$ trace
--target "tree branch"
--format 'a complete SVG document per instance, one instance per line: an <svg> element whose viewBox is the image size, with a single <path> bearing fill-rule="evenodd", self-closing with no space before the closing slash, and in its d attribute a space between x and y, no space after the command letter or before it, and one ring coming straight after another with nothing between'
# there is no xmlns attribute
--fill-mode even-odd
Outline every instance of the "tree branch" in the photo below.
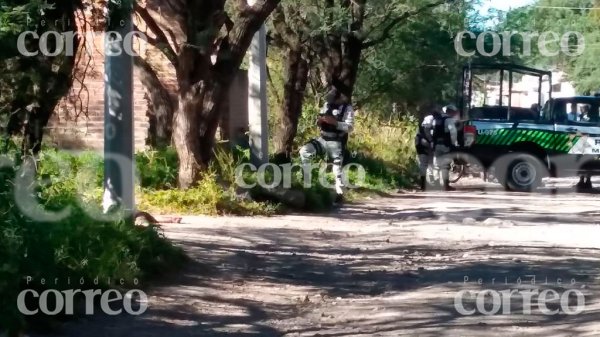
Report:
<svg viewBox="0 0 600 337"><path fill-rule="evenodd" d="M172 47L167 37L164 32L150 14L146 8L142 7L136 2L134 2L134 9L136 13L140 16L146 25L150 30L157 38L151 39L149 37L148 41L160 50L175 67L177 67L177 54ZM175 43L177 41L172 41Z"/></svg>
<svg viewBox="0 0 600 337"><path fill-rule="evenodd" d="M137 55L134 59L134 65L140 69L142 74L141 79L143 85L148 89L157 93L155 97L160 97L165 103L170 110L174 110L174 103L172 100L169 92L158 77L155 70L152 67L145 59Z"/></svg>
<svg viewBox="0 0 600 337"><path fill-rule="evenodd" d="M277 7L281 0L258 0L254 5L250 6L246 5L243 9L243 12L246 12L247 14L254 15L261 17L263 22L267 19L267 18L274 10ZM245 3L246 3L246 0L238 0Z"/></svg>
<svg viewBox="0 0 600 337"><path fill-rule="evenodd" d="M149 132L147 142L154 146L168 145L171 141L172 133L172 120L177 104L171 97L169 92L157 75L156 72L148 62L140 56L134 57L134 64L140 71L142 83L146 89L146 98L149 104L147 115L149 118Z"/></svg>
<svg viewBox="0 0 600 337"><path fill-rule="evenodd" d="M282 0L259 0L252 6L246 6L243 11L239 14L239 18L229 34L229 42L230 52L228 57L237 64L226 65L237 68L243 59L254 35L280 2Z"/></svg>
<svg viewBox="0 0 600 337"><path fill-rule="evenodd" d="M276 34L275 35L276 39L291 48L296 48L299 42L299 40L296 32L293 31L287 23L286 17L284 12L281 6L278 6L274 11L272 15L272 19Z"/></svg>
<svg viewBox="0 0 600 337"><path fill-rule="evenodd" d="M369 48L383 42L390 37L393 30L395 28L400 24L411 17L418 15L428 10L439 6L445 3L451 2L454 0L439 0L429 4L415 10L406 12L390 21L384 28L380 36L376 38L364 41L362 45L363 45L363 49Z"/></svg>

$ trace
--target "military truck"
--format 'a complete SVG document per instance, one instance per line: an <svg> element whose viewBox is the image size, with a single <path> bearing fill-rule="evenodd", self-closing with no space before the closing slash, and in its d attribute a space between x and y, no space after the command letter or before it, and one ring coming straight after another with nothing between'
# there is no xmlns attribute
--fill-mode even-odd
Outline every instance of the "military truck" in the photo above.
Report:
<svg viewBox="0 0 600 337"><path fill-rule="evenodd" d="M468 64L463 70L462 85L459 106L461 113L462 146L460 150L464 161L474 161L487 172L493 171L497 179L507 190L518 191L534 191L545 176L558 177L600 174L600 95L552 98L552 72L511 64ZM513 99L516 92L513 87L516 77L533 76L537 85L537 97L530 107L517 106ZM492 81L498 90L498 98L490 104L486 97L489 93L484 92L483 104L474 102L473 93L477 86L489 91L489 74L495 72L499 75L499 81ZM543 94L544 81L549 91ZM476 73L484 73L483 77Z"/></svg>

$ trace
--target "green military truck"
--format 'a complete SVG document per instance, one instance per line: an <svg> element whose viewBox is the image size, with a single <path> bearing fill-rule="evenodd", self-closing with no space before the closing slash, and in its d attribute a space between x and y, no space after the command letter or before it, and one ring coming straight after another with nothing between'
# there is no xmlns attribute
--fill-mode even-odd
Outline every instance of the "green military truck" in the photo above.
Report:
<svg viewBox="0 0 600 337"><path fill-rule="evenodd" d="M487 172L492 169L499 181L506 189L516 191L531 191L537 188L545 176L558 177L600 174L600 96L582 96L559 98L552 98L552 72L510 64L478 65L470 64L464 68L460 103L463 140L461 151L466 161L475 162ZM477 106L472 102L477 70L484 73L499 72L499 100L498 104ZM513 87L514 79L532 75L537 81L537 102L528 108L515 106L513 99L516 91ZM542 105L542 89L545 80L548 85L547 101Z"/></svg>

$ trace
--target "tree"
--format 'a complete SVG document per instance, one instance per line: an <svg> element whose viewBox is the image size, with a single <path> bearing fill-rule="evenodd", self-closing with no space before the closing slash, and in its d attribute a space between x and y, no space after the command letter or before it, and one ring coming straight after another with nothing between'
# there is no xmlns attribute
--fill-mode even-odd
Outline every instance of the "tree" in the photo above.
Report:
<svg viewBox="0 0 600 337"><path fill-rule="evenodd" d="M397 0L393 1L373 0L338 1L330 0L322 1L284 2L273 17L273 25L276 31L274 35L275 45L283 49L286 56L286 78L284 88L285 99L280 110L281 123L276 136L276 153L289 157L302 108L303 97L308 80L314 87L323 89L328 86L333 86L350 99L352 98L361 60L364 52L388 40L399 26L408 23L409 19L448 2L447 0L427 1ZM318 61L312 64L311 60Z"/></svg>
<svg viewBox="0 0 600 337"><path fill-rule="evenodd" d="M356 101L384 114L382 117L388 119L411 115L429 107L432 103L451 102L455 100L457 81L463 65L466 60L458 56L454 48L453 35L465 29L465 9L452 11L436 11L428 15L421 15L418 20L413 20L396 29L387 40L364 52L360 67L354 95ZM392 116L394 103L396 115Z"/></svg>
<svg viewBox="0 0 600 337"><path fill-rule="evenodd" d="M590 10L585 19L587 26L587 30L585 36L585 48L582 55L578 57L572 71L572 77L575 81L577 90L582 93L587 94L591 94L600 92L600 58L598 58L598 52L600 45L600 9L600 0L596 0L591 3L592 7L597 9Z"/></svg>
<svg viewBox="0 0 600 337"><path fill-rule="evenodd" d="M224 0L173 0L167 2L168 10L162 13L170 16L171 28L160 27L150 13L150 6L136 5L135 10L152 34L149 41L161 51L174 67L177 79L177 107L173 119L173 141L179 157L179 185L183 188L189 188L197 181L202 170L206 168L211 158L221 105L227 98L228 90L243 60L254 35L266 19L281 0L259 0L253 5L248 5L245 0L228 1ZM177 30L182 36L176 37L172 30Z"/></svg>
<svg viewBox="0 0 600 337"><path fill-rule="evenodd" d="M274 31L271 35L273 45L283 52L285 60L283 94L278 113L280 118L280 123L275 131L274 142L275 147L274 152L278 161L289 161L291 154L299 120L301 113L310 70L311 61L308 46L311 30L310 25L301 11L298 3L288 2L279 5L275 11L272 20Z"/></svg>
<svg viewBox="0 0 600 337"><path fill-rule="evenodd" d="M82 10L83 4L80 0L62 1L47 1L3 0L0 5L4 12L0 13L0 39L1 43L0 66L0 89L2 96L0 100L1 114L4 119L2 123L6 136L18 135L22 136L22 154L37 154L41 147L44 129L57 105L71 87L77 58L75 54L68 55L67 50L77 51L80 44L80 38L76 36L71 40L46 39L48 51L54 52L59 44L73 43L61 52L53 56L40 52L40 41L29 33L24 41L24 47L31 52L38 52L36 56L23 55L18 48L18 37L26 31L33 31L38 37L47 32L70 32L77 31L76 13Z"/></svg>
<svg viewBox="0 0 600 337"><path fill-rule="evenodd" d="M509 12L501 21L500 27L504 29L533 32L555 32L561 37L570 32L566 53L562 49L558 55L549 56L541 54L537 48L533 48L532 56L520 55L523 60L535 66L561 70L567 73L569 77L574 83L578 91L582 93L590 93L600 89L600 74L598 70L600 66L597 56L597 47L600 42L600 31L598 10L591 9L599 6L600 2L596 0L538 0L534 6L526 7ZM583 40L574 36L573 31L581 35ZM578 55L579 47L582 53Z"/></svg>
<svg viewBox="0 0 600 337"><path fill-rule="evenodd" d="M319 35L315 42L311 47L321 62L321 68L324 73L327 82L335 87L351 100L363 51L376 46L390 38L392 33L401 25L405 24L412 18L453 0L417 1L385 1L373 0L341 1L337 6L334 1L330 0L325 3L329 12L325 17L325 22L330 24L335 28ZM335 22L335 18L332 13L345 13L345 20Z"/></svg>

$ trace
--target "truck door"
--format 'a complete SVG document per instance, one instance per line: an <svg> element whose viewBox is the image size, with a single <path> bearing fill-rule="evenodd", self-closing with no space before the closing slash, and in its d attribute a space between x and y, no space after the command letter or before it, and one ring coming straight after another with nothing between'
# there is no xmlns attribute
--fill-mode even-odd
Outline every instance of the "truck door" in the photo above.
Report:
<svg viewBox="0 0 600 337"><path fill-rule="evenodd" d="M556 132L560 118L560 117L555 114L555 103L552 99L547 101L543 107L540 112L540 117L538 123L537 121L536 129L538 132L535 137L535 143L541 147L550 155L554 153L552 145L555 141L556 137Z"/></svg>
<svg viewBox="0 0 600 337"><path fill-rule="evenodd" d="M550 142L548 148L548 152L555 155L568 153L570 148L569 141L577 132L578 129L569 124L569 118L567 105L567 101L560 99L554 99L549 102L554 122L554 129L553 138Z"/></svg>
<svg viewBox="0 0 600 337"><path fill-rule="evenodd" d="M598 104L588 99L578 98L557 101L554 109L559 117L556 119L555 128L557 140L554 147L558 153L564 153L578 155L600 155L600 118L598 108Z"/></svg>

